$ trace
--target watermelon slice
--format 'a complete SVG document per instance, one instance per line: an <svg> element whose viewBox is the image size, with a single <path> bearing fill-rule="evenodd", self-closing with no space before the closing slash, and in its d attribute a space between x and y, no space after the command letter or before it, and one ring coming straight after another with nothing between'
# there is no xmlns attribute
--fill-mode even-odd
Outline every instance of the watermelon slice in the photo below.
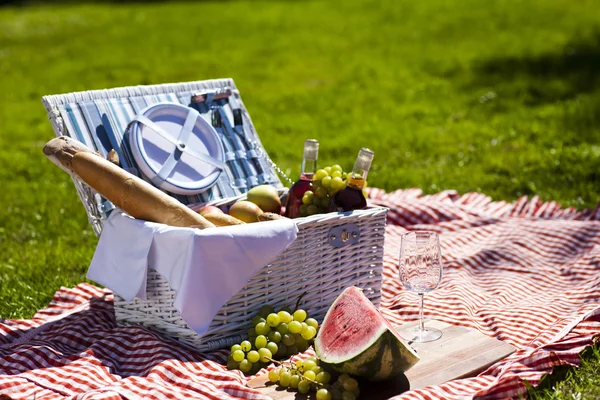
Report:
<svg viewBox="0 0 600 400"><path fill-rule="evenodd" d="M397 333L394 328L364 294L359 288L353 286L344 290L336 299L328 311L316 337L314 344L316 354L321 361L330 365L337 371L373 380L385 380L398 376L406 371L421 359L418 355Z"/></svg>

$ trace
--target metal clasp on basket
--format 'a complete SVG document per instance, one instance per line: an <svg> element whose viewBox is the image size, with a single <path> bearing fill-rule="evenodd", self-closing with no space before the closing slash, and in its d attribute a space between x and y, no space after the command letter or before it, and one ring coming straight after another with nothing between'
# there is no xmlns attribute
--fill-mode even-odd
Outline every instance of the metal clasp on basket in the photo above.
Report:
<svg viewBox="0 0 600 400"><path fill-rule="evenodd" d="M334 227L329 230L328 236L328 240L329 244L333 247L340 247L354 244L358 242L360 237L360 230L357 225L352 223L348 223Z"/></svg>

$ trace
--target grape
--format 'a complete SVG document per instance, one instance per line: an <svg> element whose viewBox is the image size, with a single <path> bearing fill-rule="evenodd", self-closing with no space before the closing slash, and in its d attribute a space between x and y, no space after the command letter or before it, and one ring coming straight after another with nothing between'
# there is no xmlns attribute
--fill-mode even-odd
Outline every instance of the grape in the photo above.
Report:
<svg viewBox="0 0 600 400"><path fill-rule="evenodd" d="M279 381L280 375L279 369L273 369L269 371L268 376L270 382L275 383Z"/></svg>
<svg viewBox="0 0 600 400"><path fill-rule="evenodd" d="M242 346L239 344L234 344L231 348L231 353L233 353L238 350L242 350Z"/></svg>
<svg viewBox="0 0 600 400"><path fill-rule="evenodd" d="M298 375L292 375L290 379L290 384L289 386L294 389L297 389L300 381L301 381L301 377Z"/></svg>
<svg viewBox="0 0 600 400"><path fill-rule="evenodd" d="M278 350L278 346L277 343L273 342L268 342L266 346L267 349L271 351L272 354L276 354Z"/></svg>
<svg viewBox="0 0 600 400"><path fill-rule="evenodd" d="M310 382L309 382L306 380L301 380L298 385L298 392L301 394L305 394L309 392L310 388Z"/></svg>
<svg viewBox="0 0 600 400"><path fill-rule="evenodd" d="M331 376L329 372L325 371L320 371L322 372L317 373L316 380L318 383L327 384L330 382L331 378ZM312 371L314 372L314 368Z"/></svg>
<svg viewBox="0 0 600 400"><path fill-rule="evenodd" d="M307 371L311 370L317 366L317 363L314 361L310 359L308 359L304 361L304 370Z"/></svg>
<svg viewBox="0 0 600 400"><path fill-rule="evenodd" d="M316 376L316 375L312 370L308 370L303 373L303 376L309 379L310 380L315 380ZM306 370L306 367L305 368Z"/></svg>
<svg viewBox="0 0 600 400"><path fill-rule="evenodd" d="M332 178L331 176L327 176L322 179L321 184L324 188L329 189L330 187L330 183Z"/></svg>
<svg viewBox="0 0 600 400"><path fill-rule="evenodd" d="M260 357L259 353L255 350L250 350L246 356L246 357L249 361L253 363L257 363L259 361Z"/></svg>
<svg viewBox="0 0 600 400"><path fill-rule="evenodd" d="M317 376L324 370L319 366L318 365L316 366L312 368L311 367L311 371L313 371Z"/></svg>
<svg viewBox="0 0 600 400"><path fill-rule="evenodd" d="M312 318L308 318L304 321L306 322L308 326L311 326L315 328L316 330L318 327L318 323L316 319Z"/></svg>
<svg viewBox="0 0 600 400"><path fill-rule="evenodd" d="M267 318L267 322L268 326L273 327L274 327L278 326L280 322L280 318L278 314L272 313L270 314L269 314Z"/></svg>
<svg viewBox="0 0 600 400"><path fill-rule="evenodd" d="M299 351L302 352L306 351L308 347L308 342L301 336L297 334L295 335L294 336L295 340L295 344Z"/></svg>
<svg viewBox="0 0 600 400"><path fill-rule="evenodd" d="M295 320L296 321L293 321L288 324L289 332L292 333L299 333L302 331L302 327L301 322L299 322Z"/></svg>
<svg viewBox="0 0 600 400"><path fill-rule="evenodd" d="M307 215L312 215L317 214L319 210L318 209L316 206L311 204L312 205L307 206Z"/></svg>
<svg viewBox="0 0 600 400"><path fill-rule="evenodd" d="M283 335L280 332L276 331L270 331L267 336L270 342L279 343L281 340Z"/></svg>
<svg viewBox="0 0 600 400"><path fill-rule="evenodd" d="M252 320L252 325L256 326L258 324L261 322L266 322L266 319L259 315L256 315Z"/></svg>
<svg viewBox="0 0 600 400"><path fill-rule="evenodd" d="M282 323L281 322L277 328L277 331L281 333L283 335L289 332L288 325L287 323L283 322Z"/></svg>
<svg viewBox="0 0 600 400"><path fill-rule="evenodd" d="M330 174L332 172L332 168L329 166L328 166L324 168L324 171L328 174ZM317 180L319 180L318 178Z"/></svg>
<svg viewBox="0 0 600 400"><path fill-rule="evenodd" d="M316 364L314 365L317 365L319 364L319 359L317 357L311 356L312 357L309 357L304 361L311 360Z"/></svg>
<svg viewBox="0 0 600 400"><path fill-rule="evenodd" d="M249 373L251 370L253 365L249 360L245 359L241 361L239 367L240 370L245 373Z"/></svg>
<svg viewBox="0 0 600 400"><path fill-rule="evenodd" d="M285 344L281 343L279 343L278 346L278 350L276 354L275 353L275 358L281 359L287 355L287 347Z"/></svg>
<svg viewBox="0 0 600 400"><path fill-rule="evenodd" d="M255 329L258 335L267 335L270 331L271 329L269 325L265 322L260 322L260 323L256 325Z"/></svg>
<svg viewBox="0 0 600 400"><path fill-rule="evenodd" d="M340 177L338 178L342 178L342 172L340 171L333 171L330 176L333 178Z"/></svg>
<svg viewBox="0 0 600 400"><path fill-rule="evenodd" d="M258 349L258 352L260 356L260 361L263 362L270 362L270 359L272 359L273 355L271 351L267 348L265 347Z"/></svg>
<svg viewBox="0 0 600 400"><path fill-rule="evenodd" d="M241 350L242 350L247 353L248 352L252 349L252 345L250 341L246 340L245 340L241 342Z"/></svg>
<svg viewBox="0 0 600 400"><path fill-rule="evenodd" d="M315 191L314 194L317 198L321 199L325 198L328 194L328 190L324 187L320 186L322 187L318 187Z"/></svg>
<svg viewBox="0 0 600 400"><path fill-rule="evenodd" d="M304 370L304 361L302 360L298 360L295 364L296 370L300 371L298 372L303 372Z"/></svg>
<svg viewBox="0 0 600 400"><path fill-rule="evenodd" d="M281 323L285 323L286 324L292 321L292 317L290 313L286 311L279 311L278 313Z"/></svg>
<svg viewBox="0 0 600 400"><path fill-rule="evenodd" d="M265 318L270 314L274 312L274 310L273 306L267 304L262 306L259 311L259 315L264 318Z"/></svg>
<svg viewBox="0 0 600 400"><path fill-rule="evenodd" d="M358 382L353 378L349 377L343 381L342 385L344 390L347 391L351 392L357 389L358 387Z"/></svg>
<svg viewBox="0 0 600 400"><path fill-rule="evenodd" d="M241 350L235 350L232 354L232 356L233 360L237 362L241 362L245 359L245 355L243 351Z"/></svg>
<svg viewBox="0 0 600 400"><path fill-rule="evenodd" d="M343 382L347 379L351 377L347 374L343 374L339 376L337 382L340 382L338 383L343 384Z"/></svg>
<svg viewBox="0 0 600 400"><path fill-rule="evenodd" d="M341 178L342 177L336 177L331 179L330 187L333 193L335 193L345 188L346 184Z"/></svg>
<svg viewBox="0 0 600 400"><path fill-rule="evenodd" d="M228 358L227 363L227 369L231 370L235 369L239 369L239 363L235 361L231 358Z"/></svg>
<svg viewBox="0 0 600 400"><path fill-rule="evenodd" d="M332 396L328 389L324 388L322 388L318 390L316 394L316 399L319 400L331 400L332 398Z"/></svg>
<svg viewBox="0 0 600 400"><path fill-rule="evenodd" d="M248 337L250 341L254 341L254 339L259 335L256 332L255 328L250 328L248 331Z"/></svg>
<svg viewBox="0 0 600 400"><path fill-rule="evenodd" d="M302 204L299 209L300 215L305 216L307 215L308 210L307 208L308 206L304 204Z"/></svg>
<svg viewBox="0 0 600 400"><path fill-rule="evenodd" d="M293 313L293 320L296 321L303 322L307 318L307 314L305 310L299 309Z"/></svg>
<svg viewBox="0 0 600 400"><path fill-rule="evenodd" d="M310 340L315 337L316 333L316 329L315 328L311 326L307 326L307 327L303 329L301 333L302 337L306 340Z"/></svg>
<svg viewBox="0 0 600 400"><path fill-rule="evenodd" d="M264 335L260 335L256 338L255 343L255 347L258 349L264 348L267 344L267 339Z"/></svg>
<svg viewBox="0 0 600 400"><path fill-rule="evenodd" d="M314 195L315 194L311 191L306 191L303 196L302 199L302 203L306 205L310 205L312 202Z"/></svg>
<svg viewBox="0 0 600 400"><path fill-rule="evenodd" d="M343 168L340 165L336 164L332 166L331 167L331 171L336 171L343 172Z"/></svg>
<svg viewBox="0 0 600 400"><path fill-rule="evenodd" d="M293 334L287 333L285 334L284 334L282 338L282 342L287 346L291 346L295 344L295 339Z"/></svg>
<svg viewBox="0 0 600 400"><path fill-rule="evenodd" d="M332 399L335 400L342 400L343 398L343 393L345 393L342 388L338 385L334 385L331 390L332 394ZM350 393L352 392L347 392Z"/></svg>
<svg viewBox="0 0 600 400"><path fill-rule="evenodd" d="M329 175L329 170L328 172L326 167L325 169L318 169L315 173L313 180L319 181ZM331 168L330 169L331 171Z"/></svg>
<svg viewBox="0 0 600 400"><path fill-rule="evenodd" d="M356 400L356 397L354 393L353 392L343 391L341 399L344 400Z"/></svg>
<svg viewBox="0 0 600 400"><path fill-rule="evenodd" d="M283 387L288 387L290 384L291 379L291 375L289 371L288 372L287 369L279 373L279 384Z"/></svg>

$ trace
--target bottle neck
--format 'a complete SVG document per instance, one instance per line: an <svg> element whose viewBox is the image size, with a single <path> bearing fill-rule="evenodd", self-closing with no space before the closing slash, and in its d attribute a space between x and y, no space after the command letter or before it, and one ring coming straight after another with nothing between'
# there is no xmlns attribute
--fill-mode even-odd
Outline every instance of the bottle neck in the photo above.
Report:
<svg viewBox="0 0 600 400"><path fill-rule="evenodd" d="M366 181L369 170L364 170L356 166L355 166L353 170L350 178L348 181L347 186L357 189L364 189Z"/></svg>
<svg viewBox="0 0 600 400"><path fill-rule="evenodd" d="M317 168L317 160L305 159L304 158L302 162L300 178L304 180L312 180Z"/></svg>

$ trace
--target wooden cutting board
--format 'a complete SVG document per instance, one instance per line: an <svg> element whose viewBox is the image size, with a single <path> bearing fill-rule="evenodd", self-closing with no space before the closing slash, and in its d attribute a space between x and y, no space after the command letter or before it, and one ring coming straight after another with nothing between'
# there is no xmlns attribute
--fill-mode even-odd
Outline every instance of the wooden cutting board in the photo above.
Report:
<svg viewBox="0 0 600 400"><path fill-rule="evenodd" d="M405 391L443 383L455 379L474 376L491 365L514 352L515 348L509 344L487 336L473 329L451 325L440 321L431 320L426 322L426 326L442 330L443 336L438 340L427 343L416 343L412 344L422 359L403 376L391 381L379 382L360 381L361 398L367 398L371 400L384 399L397 395ZM266 375L252 379L247 385L277 400L306 399L307 397L294 392L283 390L269 383ZM413 326L419 323L415 322L406 325L401 328Z"/></svg>

